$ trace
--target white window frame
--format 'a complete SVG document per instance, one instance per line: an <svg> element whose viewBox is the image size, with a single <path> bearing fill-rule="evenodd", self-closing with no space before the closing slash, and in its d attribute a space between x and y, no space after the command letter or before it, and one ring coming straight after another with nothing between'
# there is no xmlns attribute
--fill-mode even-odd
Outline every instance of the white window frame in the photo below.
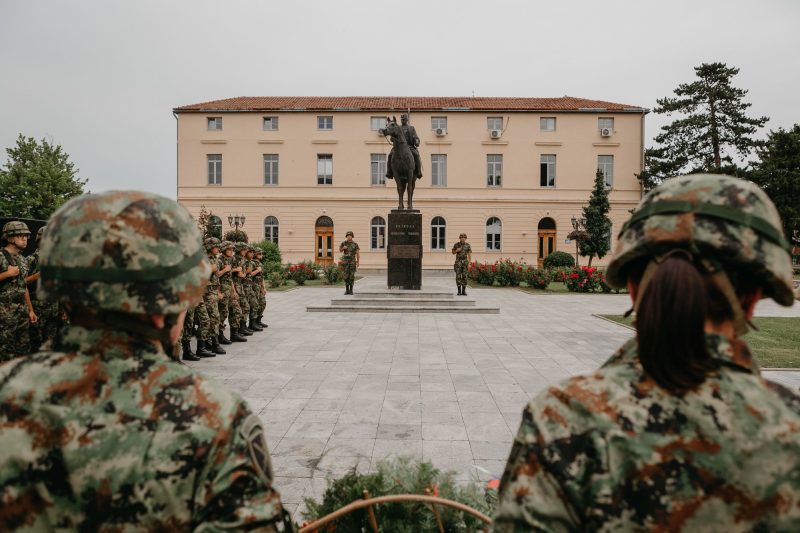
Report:
<svg viewBox="0 0 800 533"><path fill-rule="evenodd" d="M264 170L264 185L273 186L277 186L279 182L279 154L263 154Z"/></svg>
<svg viewBox="0 0 800 533"><path fill-rule="evenodd" d="M503 154L487 154L487 179L486 186L496 188L502 186L503 160Z"/></svg>
<svg viewBox="0 0 800 533"><path fill-rule="evenodd" d="M431 251L446 251L446 219L441 216L435 216L431 221Z"/></svg>
<svg viewBox="0 0 800 533"><path fill-rule="evenodd" d="M539 167L540 169L540 187L547 188L556 188L556 179L557 175L556 172L557 158L556 154L541 154ZM544 166L546 169L544 173L542 171ZM544 177L545 183L541 183Z"/></svg>
<svg viewBox="0 0 800 533"><path fill-rule="evenodd" d="M431 154L431 187L447 187L447 154Z"/></svg>
<svg viewBox="0 0 800 533"><path fill-rule="evenodd" d="M496 130L503 131L503 116L488 116L487 119L487 131Z"/></svg>
<svg viewBox="0 0 800 533"><path fill-rule="evenodd" d="M370 225L370 250L382 250L386 248L386 222L384 218L380 216L376 216L372 218Z"/></svg>
<svg viewBox="0 0 800 533"><path fill-rule="evenodd" d="M370 171L371 181L370 179L371 186L386 186L386 179L385 175L387 170L387 155L382 153L372 153L370 156Z"/></svg>
<svg viewBox="0 0 800 533"><path fill-rule="evenodd" d="M447 116L431 116L431 129L434 131L441 128L447 131Z"/></svg>
<svg viewBox="0 0 800 533"><path fill-rule="evenodd" d="M490 217L486 222L486 229L485 233L486 237L485 241L486 243L486 251L493 252L501 251L502 247L502 220L498 217ZM490 232L490 228L496 228L499 230Z"/></svg>
<svg viewBox="0 0 800 533"><path fill-rule="evenodd" d="M222 185L222 154L207 154L207 185Z"/></svg>
<svg viewBox="0 0 800 533"><path fill-rule="evenodd" d="M599 171L603 173L606 187L611 188L613 187L614 171L614 155L604 155L598 155L598 163L597 167Z"/></svg>
<svg viewBox="0 0 800 533"><path fill-rule="evenodd" d="M540 117L540 132L551 132L556 131L557 123L557 117ZM552 127L549 127L551 123Z"/></svg>
<svg viewBox="0 0 800 533"><path fill-rule="evenodd" d="M263 131L278 131L279 127L279 117L275 116L264 116L262 122L262 127Z"/></svg>
<svg viewBox="0 0 800 533"><path fill-rule="evenodd" d="M383 116L370 116L370 129L373 131L377 131L386 127L387 117Z"/></svg>
<svg viewBox="0 0 800 533"><path fill-rule="evenodd" d="M222 131L223 127L223 117L207 117L207 131Z"/></svg>
<svg viewBox="0 0 800 533"><path fill-rule="evenodd" d="M321 131L328 131L333 130L333 115L322 115L317 117L317 129Z"/></svg>
<svg viewBox="0 0 800 533"><path fill-rule="evenodd" d="M329 186L332 185L333 163L333 154L317 154L317 185Z"/></svg>
<svg viewBox="0 0 800 533"><path fill-rule="evenodd" d="M279 223L278 218L270 215L264 218L264 239L272 242L278 245L279 243Z"/></svg>
<svg viewBox="0 0 800 533"><path fill-rule="evenodd" d="M598 132L605 128L609 128L614 133L614 117L598 117Z"/></svg>

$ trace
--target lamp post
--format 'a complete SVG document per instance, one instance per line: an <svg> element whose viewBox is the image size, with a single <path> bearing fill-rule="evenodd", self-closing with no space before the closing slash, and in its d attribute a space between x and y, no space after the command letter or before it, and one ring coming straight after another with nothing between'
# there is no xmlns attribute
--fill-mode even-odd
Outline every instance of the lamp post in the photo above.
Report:
<svg viewBox="0 0 800 533"><path fill-rule="evenodd" d="M575 266L578 267L579 245L579 241L583 236L583 229L585 225L585 218L577 218L574 216L572 216L571 221L573 231L570 236L574 238L576 245L575 262Z"/></svg>
<svg viewBox="0 0 800 533"><path fill-rule="evenodd" d="M233 227L238 232L240 224L242 227L245 223L245 216L237 214L235 215L229 213L228 218L229 226Z"/></svg>

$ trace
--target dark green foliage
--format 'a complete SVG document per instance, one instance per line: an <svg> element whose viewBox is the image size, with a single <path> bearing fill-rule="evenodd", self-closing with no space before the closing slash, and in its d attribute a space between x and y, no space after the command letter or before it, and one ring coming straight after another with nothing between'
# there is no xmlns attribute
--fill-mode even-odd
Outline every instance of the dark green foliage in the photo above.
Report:
<svg viewBox="0 0 800 533"><path fill-rule="evenodd" d="M571 254L561 251L555 251L543 259L543 268L549 269L559 267L572 267L576 264L574 258Z"/></svg>
<svg viewBox="0 0 800 533"><path fill-rule="evenodd" d="M321 267L317 263L312 260L306 260L301 263L308 269L309 273L308 280L314 280L318 279L318 269Z"/></svg>
<svg viewBox="0 0 800 533"><path fill-rule="evenodd" d="M328 266L324 269L325 283L333 285L337 283L343 279L343 273L341 269L338 264L333 264Z"/></svg>
<svg viewBox="0 0 800 533"><path fill-rule="evenodd" d="M69 199L84 193L84 187L87 182L76 177L78 171L60 145L53 145L43 138L41 144L31 137L27 138L20 134L15 147L7 148L8 160L4 168L0 170L0 214L11 217L28 218L46 220L52 213Z"/></svg>
<svg viewBox="0 0 800 533"><path fill-rule="evenodd" d="M744 113L752 105L743 101L747 91L731 86L731 80L740 70L722 63L704 63L694 69L698 79L691 83L679 85L675 92L675 97L668 97L657 100L658 106L654 109L654 113L671 115L675 113L680 116L671 123L662 127L662 131L654 139L660 146L647 151L646 170L639 176L645 184L679 174L705 172L724 173L726 166L734 165L734 157L743 160L763 143L752 136L767 122L768 117L751 118Z"/></svg>
<svg viewBox="0 0 800 533"><path fill-rule="evenodd" d="M254 244L254 246L260 249L264 252L262 263L266 264L271 263L281 263L282 256L278 245L271 241L267 240L264 240Z"/></svg>
<svg viewBox="0 0 800 533"><path fill-rule="evenodd" d="M248 243L248 237L247 233L242 230L230 230L225 233L223 240L234 242L241 242Z"/></svg>
<svg viewBox="0 0 800 533"><path fill-rule="evenodd" d="M770 133L765 145L759 152L760 161L754 165L751 175L751 179L765 190L775 204L781 216L787 238L800 238L800 203L800 124L796 124L789 130L779 129Z"/></svg>
<svg viewBox="0 0 800 533"><path fill-rule="evenodd" d="M320 518L362 497L363 490L368 490L371 497L398 494L416 494L425 495L427 489L441 497L460 502L488 515L492 514L494 502L478 484L457 485L452 472L443 473L428 462L418 462L402 457L394 460L378 463L376 472L368 474L359 474L354 469L340 479L329 481L321 503L309 498L305 498L307 509L304 518L309 521ZM423 503L409 502L400 504L381 504L374 508L381 532L406 533L438 532L434 516L429 505ZM482 529L486 526L475 518L456 510L441 506L439 510L446 532L474 532ZM348 514L327 527L320 528L320 532L350 532L371 531L365 509Z"/></svg>
<svg viewBox="0 0 800 533"><path fill-rule="evenodd" d="M525 281L528 287L543 290L547 289L552 279L552 277L549 270L530 267L523 272L523 281Z"/></svg>
<svg viewBox="0 0 800 533"><path fill-rule="evenodd" d="M581 256L589 256L589 267L594 256L602 258L610 251L610 241L611 221L607 215L610 209L609 197L603 174L598 170L596 174L594 187L590 197L588 206L583 208L584 226L586 233L586 238L579 241L579 249Z"/></svg>
<svg viewBox="0 0 800 533"><path fill-rule="evenodd" d="M212 226L210 217L214 214L206 209L204 205L202 205L197 219L197 224L202 234L204 239L208 237L215 237L219 238L222 236L215 234L213 224Z"/></svg>

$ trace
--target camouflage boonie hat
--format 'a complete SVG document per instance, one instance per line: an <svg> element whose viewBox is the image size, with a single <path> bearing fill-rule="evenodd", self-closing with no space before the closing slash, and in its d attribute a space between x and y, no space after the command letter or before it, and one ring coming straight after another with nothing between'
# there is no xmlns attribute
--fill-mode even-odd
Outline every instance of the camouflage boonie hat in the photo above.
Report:
<svg viewBox="0 0 800 533"><path fill-rule="evenodd" d="M176 314L201 299L211 272L201 241L201 234L185 209L174 201L155 194L135 191L112 191L77 197L59 208L49 221L41 242L40 252L41 270L40 297L56 299L92 309L145 314Z"/></svg>
<svg viewBox="0 0 800 533"><path fill-rule="evenodd" d="M13 236L22 235L30 236L31 232L30 233L28 226L24 222L17 220L8 222L3 226L2 233L2 238L6 239Z"/></svg>
<svg viewBox="0 0 800 533"><path fill-rule="evenodd" d="M751 182L725 175L697 174L669 179L645 196L627 223L623 226L616 249L606 273L609 285L616 287L625 287L627 280L624 266L641 257L658 257L677 249L686 249L699 258L710 260L727 269L746 272L759 282L765 295L785 306L791 306L793 298L791 261L779 214L769 197L757 186Z"/></svg>
<svg viewBox="0 0 800 533"><path fill-rule="evenodd" d="M204 239L204 246L206 251L209 252L215 247L219 247L220 245L220 241L218 238L211 236L213 237L208 237Z"/></svg>
<svg viewBox="0 0 800 533"><path fill-rule="evenodd" d="M224 252L229 249L233 249L234 247L234 243L226 240L227 241L222 241L220 245L220 252Z"/></svg>

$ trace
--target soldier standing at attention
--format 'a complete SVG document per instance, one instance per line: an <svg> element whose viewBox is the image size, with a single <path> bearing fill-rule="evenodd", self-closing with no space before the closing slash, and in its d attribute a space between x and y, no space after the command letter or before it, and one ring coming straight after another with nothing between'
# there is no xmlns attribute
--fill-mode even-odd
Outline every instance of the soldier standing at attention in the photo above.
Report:
<svg viewBox="0 0 800 533"><path fill-rule="evenodd" d="M31 324L30 331L31 352L37 351L42 344L53 339L62 326L62 314L57 303L53 301L44 300L37 294L36 283L40 277L39 266L39 247L45 226L41 226L37 232L36 237L36 250L27 257L27 275L25 279L31 299L34 311L38 319L36 323Z"/></svg>
<svg viewBox="0 0 800 533"><path fill-rule="evenodd" d="M221 247L222 257L224 265L220 279L220 285L225 305L224 314L228 321L230 328L230 342L245 342L248 340L238 332L239 325L241 318L241 309L238 303L238 297L234 283L234 277L238 275L235 264L236 260L234 243L230 241L224 241ZM224 336L221 335L220 343L223 343Z"/></svg>
<svg viewBox="0 0 800 533"><path fill-rule="evenodd" d="M27 273L28 261L20 254L27 246L30 231L23 221L9 221L4 226L2 232L3 247L0 251L0 362L30 353L30 324L36 324L38 318L33 308L25 280Z"/></svg>
<svg viewBox="0 0 800 533"><path fill-rule="evenodd" d="M494 531L797 531L800 523L800 397L788 389L764 379L743 338L758 301L766 296L787 307L793 302L791 261L779 214L767 195L751 182L727 176L697 174L669 179L646 195L622 230L606 276L611 287L628 287L636 314L636 335L593 374L574 377L542 392L526 408L500 484Z"/></svg>
<svg viewBox="0 0 800 533"><path fill-rule="evenodd" d="M249 245L246 256L248 267L248 272L246 280L246 284L248 297L248 303L250 307L249 325L249 329L258 332L264 329L257 324L257 319L259 307L255 275L256 277L260 264L254 259L256 248Z"/></svg>
<svg viewBox="0 0 800 533"><path fill-rule="evenodd" d="M346 289L345 295L353 295L353 286L355 279L355 273L359 265L360 259L360 249L358 244L353 241L354 235L352 231L346 232L346 240L341 243L339 250L342 256L341 262Z"/></svg>
<svg viewBox="0 0 800 533"><path fill-rule="evenodd" d="M468 280L468 268L471 261L471 248L470 244L466 242L467 236L464 232L459 235L459 241L452 247L452 254L457 255L454 264L454 268L456 275L456 281L458 289L458 295L467 295L466 291L466 287Z"/></svg>
<svg viewBox="0 0 800 533"><path fill-rule="evenodd" d="M204 306L207 312L209 319L209 327L207 331L204 335L205 344L205 348L209 351L215 354L225 354L226 352L220 345L218 339L218 333L220 329L219 298L220 287L219 276L220 267L217 256L219 252L220 240L215 237L209 237L205 239L204 244L212 269L212 273L203 298Z"/></svg>
<svg viewBox="0 0 800 533"><path fill-rule="evenodd" d="M246 257L247 244L242 242L236 242L235 247L236 253L233 271L235 272L234 277L234 285L235 291L238 296L237 300L241 313L238 329L239 334L245 336L252 336L254 331L247 328L247 322L249 318L250 310L248 298L246 291L246 281L247 271Z"/></svg>
<svg viewBox="0 0 800 533"><path fill-rule="evenodd" d="M266 294L267 290L264 282L263 269L263 251L257 247L255 255L258 266L257 274L255 277L257 290L258 288L259 297L258 304L259 302L257 321L258 325L263 328L268 328L267 324L263 322L263 317L266 305Z"/></svg>
<svg viewBox="0 0 800 533"><path fill-rule="evenodd" d="M52 215L42 239L40 291L66 305L72 323L63 336L57 337L52 349L0 365L0 510L0 530L68 531L129 530L166 531L258 529L271 532L294 529L273 485L273 473L260 419L240 396L170 358L171 346L177 341L187 305L200 301L211 272L198 229L187 211L172 200L149 193L112 191L107 193L83 195L68 202Z"/></svg>

